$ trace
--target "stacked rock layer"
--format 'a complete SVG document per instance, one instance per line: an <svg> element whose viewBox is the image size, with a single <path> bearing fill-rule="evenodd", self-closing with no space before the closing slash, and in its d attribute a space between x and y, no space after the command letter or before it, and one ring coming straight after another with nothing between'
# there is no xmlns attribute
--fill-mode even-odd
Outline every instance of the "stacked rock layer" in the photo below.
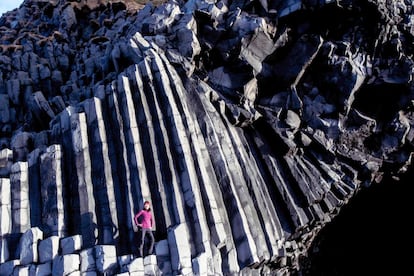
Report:
<svg viewBox="0 0 414 276"><path fill-rule="evenodd" d="M74 273L177 275L289 274L300 269L300 260L321 228L328 223L360 188L380 180L385 172L396 177L409 168L412 152L412 62L409 48L404 48L404 41L412 38L413 28L403 22L412 17L412 6L401 1L389 6L381 1L361 3L314 3L310 1L250 1L193 1L137 6L129 2L81 1L27 1L18 9L1 17L0 92L1 135L0 168L0 275L27 273L63 275ZM155 221L156 255L136 258L138 239L133 217L145 200L150 200ZM315 23L316 16L330 13L359 20L341 22L341 26ZM363 11L371 11L371 18L359 18Z"/></svg>

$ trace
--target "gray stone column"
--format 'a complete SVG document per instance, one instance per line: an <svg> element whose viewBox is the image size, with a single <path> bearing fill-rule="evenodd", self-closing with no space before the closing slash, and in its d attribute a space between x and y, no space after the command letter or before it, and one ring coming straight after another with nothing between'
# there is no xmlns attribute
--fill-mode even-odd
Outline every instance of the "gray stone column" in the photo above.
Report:
<svg viewBox="0 0 414 276"><path fill-rule="evenodd" d="M78 182L77 190L79 199L80 221L80 230L83 240L83 245L87 248L95 245L98 236L97 225L97 219L95 211L96 206L93 188L91 170L92 170L89 149L87 127L85 113L73 113L70 118L72 127L72 142L74 158L73 160L76 165L76 174Z"/></svg>
<svg viewBox="0 0 414 276"><path fill-rule="evenodd" d="M118 192L119 187L115 187L112 172L112 166L111 162L113 158L109 153L107 136L105 122L103 118L103 113L101 100L95 97L84 102L84 107L87 121L89 136L89 145L91 156L92 174L92 178L95 196L97 215L100 222L99 229L99 243L104 244L114 244L115 240L119 235L118 230L117 201L122 200ZM117 192L118 198L115 197Z"/></svg>
<svg viewBox="0 0 414 276"><path fill-rule="evenodd" d="M31 227L30 220L29 190L28 169L28 162L17 162L12 165L11 169L10 182L11 187L12 221L12 233L23 233Z"/></svg>
<svg viewBox="0 0 414 276"><path fill-rule="evenodd" d="M39 240L43 240L43 233L38 227L34 227L29 229L24 233L20 239L19 247L20 257L20 263L23 265L27 265L29 264L38 262L39 258L38 245Z"/></svg>
<svg viewBox="0 0 414 276"><path fill-rule="evenodd" d="M62 164L62 153L60 145L52 145L47 148L46 152L42 154L40 158L41 200L42 204L41 208L42 212L42 223L45 235L48 236L55 235L61 237L65 237L67 234L66 215L66 207L64 203L65 191L63 183Z"/></svg>
<svg viewBox="0 0 414 276"><path fill-rule="evenodd" d="M125 151L123 156L126 168L127 175L127 179L131 201L130 216L133 217L138 210L142 208L143 201L151 198L150 190L148 184L147 171L144 159L142 145L136 118L136 114L135 107L132 96L128 76L122 75L118 78L116 91L117 91L118 106L122 119L123 125L121 129L125 138ZM131 230L136 227L131 220Z"/></svg>
<svg viewBox="0 0 414 276"><path fill-rule="evenodd" d="M180 224L169 230L168 235L168 245L170 250L171 260L171 266L174 273L181 273L184 275L193 273L192 272L191 245L190 242L189 235L186 224Z"/></svg>
<svg viewBox="0 0 414 276"><path fill-rule="evenodd" d="M13 151L9 149L5 148L5 149L0 150L0 177L5 177L9 176L12 164L13 164Z"/></svg>
<svg viewBox="0 0 414 276"><path fill-rule="evenodd" d="M165 123L163 119L163 110L154 95L152 81L148 76L144 76L140 73L139 66L128 68L126 73L130 81L135 106L141 107L137 113L137 118L138 126L142 140L142 147L145 163L149 165L147 173L152 201L164 204L153 204L153 209L155 220L155 228L160 235L165 235L167 226L174 225L180 222L180 214L183 222L184 220L184 213L179 214L176 205L176 199L181 196L181 193L175 193L178 186L178 177L176 173L170 148L170 143ZM173 194L175 196L167 196Z"/></svg>
<svg viewBox="0 0 414 276"><path fill-rule="evenodd" d="M11 233L11 205L10 184L10 180L7 178L0 178L0 236L0 263L3 263L9 259L9 251L7 239L5 237Z"/></svg>
<svg viewBox="0 0 414 276"><path fill-rule="evenodd" d="M108 108L113 111L110 113L111 118L111 125L116 126L112 128L113 133L112 134L113 142L117 149L116 159L117 165L115 169L118 179L118 184L121 194L122 202L119 202L118 209L124 211L123 223L120 226L120 232L124 234L120 237L120 241L123 245L123 249L126 249L128 253L132 249L134 240L133 218L135 214L133 201L135 200L135 190L131 184L131 172L128 163L128 159L129 151L127 147L127 141L124 132L124 120L121 113L120 101L116 91L116 82L114 81L110 88L110 92L108 98Z"/></svg>
<svg viewBox="0 0 414 276"><path fill-rule="evenodd" d="M11 233L12 228L11 225L12 227L11 221L12 223L11 214L11 193L10 180L7 178L0 178L0 232L0 236L3 237L6 235Z"/></svg>
<svg viewBox="0 0 414 276"><path fill-rule="evenodd" d="M40 169L40 156L41 152L39 148L34 149L36 150L31 151L28 155L28 159L29 183L29 187L31 218L31 223L32 227L41 227L42 221L42 211L41 200L40 184L41 180L40 179L41 174Z"/></svg>
<svg viewBox="0 0 414 276"><path fill-rule="evenodd" d="M187 222L192 230L192 236L193 242L198 253L209 251L209 241L210 233L206 221L203 200L200 191L200 183L196 168L198 165L194 160L193 153L192 136L194 130L189 110L186 103L184 93L184 87L178 75L172 66L167 68L168 62L163 63L162 59L157 54L153 53L154 57L145 67L143 62L141 68L143 74L151 75L155 72L150 78L154 78L154 81L159 82L159 91L156 91L168 109L164 112L169 115L167 119L175 131L174 135L171 139L176 141L174 150L176 153L177 158L176 162L179 163L183 170L180 176L180 184L186 211L191 214L192 220ZM182 99L178 102L176 99Z"/></svg>
<svg viewBox="0 0 414 276"><path fill-rule="evenodd" d="M7 260L8 262L9 257L8 244L7 239L3 238L0 238L0 264L5 263Z"/></svg>

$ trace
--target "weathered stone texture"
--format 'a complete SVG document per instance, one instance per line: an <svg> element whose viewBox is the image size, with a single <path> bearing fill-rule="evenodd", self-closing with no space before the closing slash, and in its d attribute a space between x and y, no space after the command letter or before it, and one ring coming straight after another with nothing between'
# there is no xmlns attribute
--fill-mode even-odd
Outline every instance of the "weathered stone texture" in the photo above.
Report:
<svg viewBox="0 0 414 276"><path fill-rule="evenodd" d="M360 189L380 181L385 173L397 178L410 168L414 133L411 126L414 119L412 82L413 72L412 47L403 44L413 40L412 7L404 1L370 1L369 6L357 1L213 1L195 0L139 5L134 1L42 1L26 0L19 10L7 13L0 20L0 274L73 275L77 274L182 275L288 274L300 269L300 260L317 234ZM132 218L146 200L151 200L156 240L155 255L136 257L140 233Z"/></svg>
<svg viewBox="0 0 414 276"><path fill-rule="evenodd" d="M64 204L64 199L66 196L66 191L63 184L64 180L62 172L62 153L60 145L52 145L45 150L47 151L40 156L40 176L42 205L42 224L45 230L44 231L47 236L54 235L62 237L67 235L66 225L67 208Z"/></svg>
<svg viewBox="0 0 414 276"><path fill-rule="evenodd" d="M20 239L19 249L20 255L20 263L23 265L27 265L33 263L37 263L39 260L39 251L38 246L39 240L43 240L43 233L38 227L34 227L29 229L24 233Z"/></svg>
<svg viewBox="0 0 414 276"><path fill-rule="evenodd" d="M49 237L44 239L38 242L39 262L42 263L47 263L53 261L54 258L58 255L59 251L59 244L60 240L59 236L51 236Z"/></svg>
<svg viewBox="0 0 414 276"><path fill-rule="evenodd" d="M82 237L81 235L72 235L74 236L70 236L60 239L60 251L63 255L75 253L82 249L83 248Z"/></svg>
<svg viewBox="0 0 414 276"><path fill-rule="evenodd" d="M73 273L75 273L79 271L80 262L78 254L69 254L65 255L60 255L56 257L53 261L52 270L52 275L69 275Z"/></svg>
<svg viewBox="0 0 414 276"><path fill-rule="evenodd" d="M29 193L28 166L27 162L15 162L11 168L10 182L11 190L10 188L11 198L11 211L12 233L23 233L30 228L30 216Z"/></svg>
<svg viewBox="0 0 414 276"><path fill-rule="evenodd" d="M7 178L0 178L0 190L1 194L0 201L0 222L1 236L5 236L10 233L11 233L12 228L11 217L11 211L12 213L11 206L11 193L10 180Z"/></svg>

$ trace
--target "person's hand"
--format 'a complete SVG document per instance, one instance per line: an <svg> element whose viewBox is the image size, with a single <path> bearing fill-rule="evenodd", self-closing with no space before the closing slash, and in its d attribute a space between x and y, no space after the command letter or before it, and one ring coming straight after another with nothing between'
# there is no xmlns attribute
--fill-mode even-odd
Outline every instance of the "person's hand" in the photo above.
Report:
<svg viewBox="0 0 414 276"><path fill-rule="evenodd" d="M142 224L137 224L138 227L142 227Z"/></svg>

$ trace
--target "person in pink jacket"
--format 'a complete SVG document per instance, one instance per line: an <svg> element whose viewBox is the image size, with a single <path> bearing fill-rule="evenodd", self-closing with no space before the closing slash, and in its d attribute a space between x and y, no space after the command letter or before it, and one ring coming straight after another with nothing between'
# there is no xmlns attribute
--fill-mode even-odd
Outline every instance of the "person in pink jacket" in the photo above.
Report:
<svg viewBox="0 0 414 276"><path fill-rule="evenodd" d="M144 204L144 208L137 213L134 218L134 221L137 226L142 228L142 232L141 243L139 249L141 258L142 256L143 258L143 249L146 235L148 234L150 238L150 244L148 252L151 256L152 253L155 239L152 230L153 224L153 220L151 212L150 203L149 201L145 201Z"/></svg>

